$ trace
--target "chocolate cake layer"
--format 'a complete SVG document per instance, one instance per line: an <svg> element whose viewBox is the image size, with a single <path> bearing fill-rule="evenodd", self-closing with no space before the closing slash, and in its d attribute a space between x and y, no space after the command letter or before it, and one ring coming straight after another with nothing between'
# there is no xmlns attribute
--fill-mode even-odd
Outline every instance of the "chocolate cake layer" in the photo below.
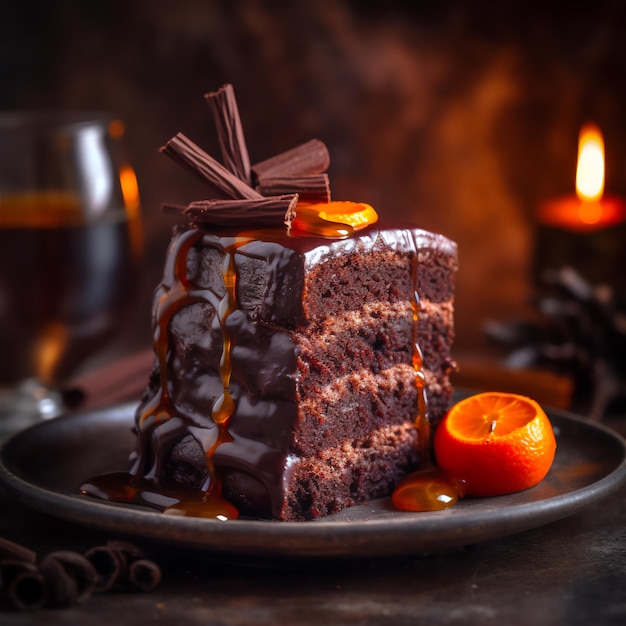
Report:
<svg viewBox="0 0 626 626"><path fill-rule="evenodd" d="M168 254L163 280L155 295L154 318L156 362L149 386L137 414L138 444L132 473L160 483L175 480L205 489L220 480L224 496L245 514L298 521L324 515L363 500L388 494L401 476L418 465L420 450L428 445L419 414L422 376L432 422L438 421L449 404L454 281L457 266L456 245L444 237L419 230L373 226L342 240L287 236L285 231L273 230L216 235L194 228L175 233Z"/></svg>

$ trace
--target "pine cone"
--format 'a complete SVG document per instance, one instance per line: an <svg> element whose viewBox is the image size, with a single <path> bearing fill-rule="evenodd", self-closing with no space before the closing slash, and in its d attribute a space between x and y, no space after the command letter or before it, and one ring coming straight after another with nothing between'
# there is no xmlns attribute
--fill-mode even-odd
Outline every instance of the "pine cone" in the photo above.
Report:
<svg viewBox="0 0 626 626"><path fill-rule="evenodd" d="M626 399L626 312L618 310L611 289L604 285L592 286L571 267L544 273L540 291L532 303L538 315L534 320L513 320L505 323L489 322L484 329L490 339L509 350L505 363L512 368L535 367L548 369L571 377L574 389L572 404L573 409L595 420L600 420L612 404Z"/></svg>

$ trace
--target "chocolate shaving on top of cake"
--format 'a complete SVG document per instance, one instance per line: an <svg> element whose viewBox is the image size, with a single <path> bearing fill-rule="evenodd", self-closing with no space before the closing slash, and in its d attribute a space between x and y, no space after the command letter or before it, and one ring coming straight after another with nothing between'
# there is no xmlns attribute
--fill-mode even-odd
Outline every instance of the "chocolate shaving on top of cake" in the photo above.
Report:
<svg viewBox="0 0 626 626"><path fill-rule="evenodd" d="M264 195L268 195L292 193L296 190L301 201L322 203L326 203L330 202L330 189L329 178L326 173L295 177L288 177L266 178L261 179L255 189Z"/></svg>
<svg viewBox="0 0 626 626"><path fill-rule="evenodd" d="M211 110L217 130L224 163L227 168L241 180L248 184L251 182L250 161L233 87L231 84L226 84L216 91L205 94L205 98Z"/></svg>
<svg viewBox="0 0 626 626"><path fill-rule="evenodd" d="M209 226L246 226L287 226L288 232L295 217L295 206L299 199L311 203L329 204L331 200L329 177L326 173L330 160L327 148L320 139L314 139L251 166L233 86L228 84L205 95L213 116L225 165L221 164L180 132L167 142L160 150L211 186L218 198L194 202L182 209L171 204L163 205L168 210L173 209L189 217L191 225L198 227Z"/></svg>
<svg viewBox="0 0 626 626"><path fill-rule="evenodd" d="M238 178L189 139L183 133L178 133L161 148L162 152L211 185L217 193L235 199L243 199L258 200L264 197Z"/></svg>
<svg viewBox="0 0 626 626"><path fill-rule="evenodd" d="M328 150L324 143L316 138L256 164L252 166L252 170L258 179L284 177L295 177L323 173L328 169L330 161Z"/></svg>
<svg viewBox="0 0 626 626"><path fill-rule="evenodd" d="M215 226L227 226L232 225L234 219L252 227L274 226L281 219L288 228L295 217L295 208L298 201L298 194L283 194L285 195L266 197L260 200L212 200L196 201L182 208L171 205L167 207L181 212L188 217L191 224L198 227Z"/></svg>

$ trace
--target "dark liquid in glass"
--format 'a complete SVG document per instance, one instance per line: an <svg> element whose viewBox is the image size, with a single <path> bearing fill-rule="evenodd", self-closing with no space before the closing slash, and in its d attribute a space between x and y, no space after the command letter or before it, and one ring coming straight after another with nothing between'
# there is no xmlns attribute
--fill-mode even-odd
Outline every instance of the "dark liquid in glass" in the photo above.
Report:
<svg viewBox="0 0 626 626"><path fill-rule="evenodd" d="M93 221L85 221L79 203L69 194L42 193L0 199L0 355L0 386L10 386L24 379L36 377L46 384L54 384L66 378L87 358L109 341L119 328L120 318L126 310L136 279L138 248L138 218L129 221L124 209L104 214Z"/></svg>

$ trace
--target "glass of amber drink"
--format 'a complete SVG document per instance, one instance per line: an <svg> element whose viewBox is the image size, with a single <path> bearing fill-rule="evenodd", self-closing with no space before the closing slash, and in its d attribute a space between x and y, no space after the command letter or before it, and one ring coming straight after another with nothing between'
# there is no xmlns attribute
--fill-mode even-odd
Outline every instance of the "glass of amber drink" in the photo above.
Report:
<svg viewBox="0 0 626 626"><path fill-rule="evenodd" d="M119 330L133 290L141 251L141 231L138 190L133 170L124 160L122 147L123 123L106 115L41 112L0 112L0 436L43 419L55 417L64 412L62 386L85 362L105 346Z"/></svg>

